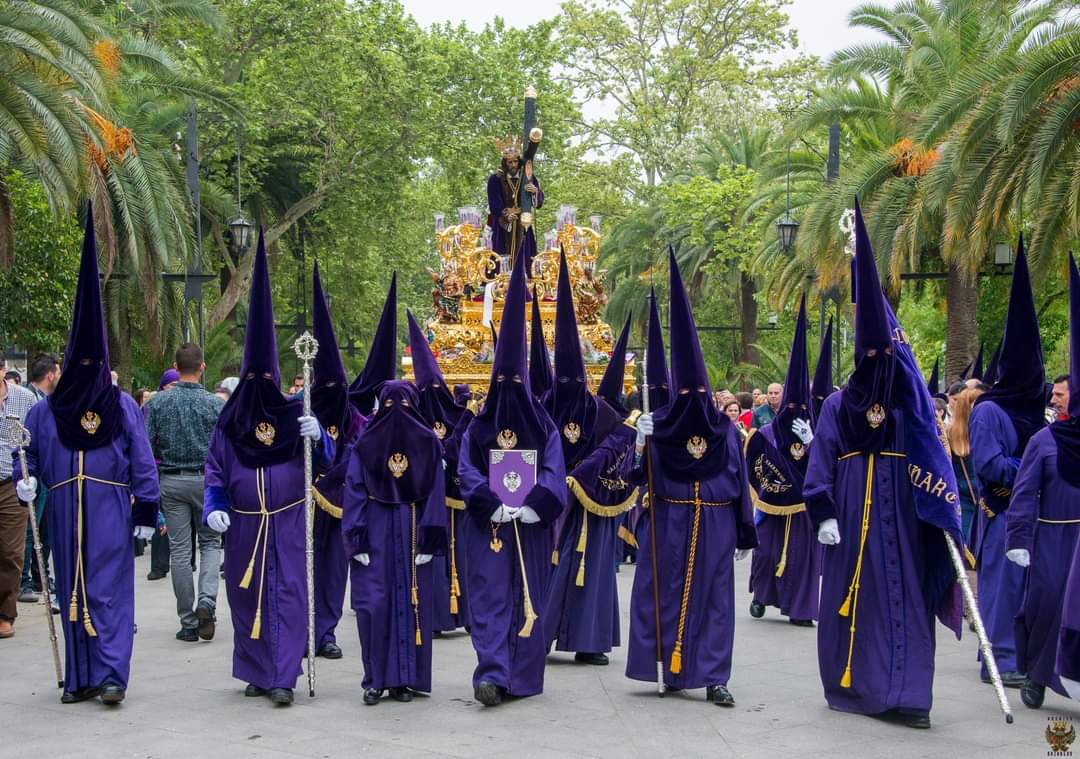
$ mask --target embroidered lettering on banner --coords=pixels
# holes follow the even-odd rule
[[[781,494],[791,489],[792,485],[776,466],[766,458],[766,454],[762,453],[755,460],[752,470],[759,486],[759,490],[772,494]]]

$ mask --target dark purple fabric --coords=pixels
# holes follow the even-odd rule
[[[971,378],[982,381],[984,376],[984,371],[983,367],[984,359],[984,344],[980,342],[979,349],[974,360],[970,374]]]
[[[560,433],[566,467],[569,471],[594,448],[598,409],[597,399],[589,392],[584,361],[581,352],[580,338],[577,327],[573,297],[565,252],[560,254],[560,266],[558,278],[555,335],[555,382],[550,390],[541,400]]]
[[[370,347],[364,368],[350,386],[349,395],[351,402],[365,415],[371,415],[379,387],[383,382],[393,380],[396,376],[398,360],[397,345],[397,306],[396,275],[395,271],[389,288],[374,338]]]
[[[348,395],[348,379],[340,354],[333,324],[322,286],[318,264],[316,263],[313,274],[313,335],[318,343],[318,351],[313,362],[313,376],[311,388],[311,408],[313,413],[332,438],[345,442],[348,438],[342,438],[354,410],[350,407]]]
[[[1075,260],[1070,253],[1069,275],[1070,285],[1070,373],[1069,380],[1070,398],[1068,408],[1069,420],[1055,422],[1050,428],[1057,446],[1057,469],[1063,479],[1074,487],[1080,487],[1080,273],[1077,269]]]
[[[664,464],[667,476],[682,482],[705,480],[727,467],[728,448],[725,443],[731,423],[727,416],[720,413],[713,401],[699,340],[687,293],[673,252],[669,252],[671,304],[670,311],[672,384],[677,390],[670,405],[655,414],[655,432],[650,438]]]
[[[1045,371],[1038,322],[1022,235],[1018,247],[1012,281],[1005,328],[998,366],[998,376],[993,388],[976,399],[976,405],[992,401],[1004,410],[1012,421],[1017,433],[1019,450],[1022,452],[1031,436],[1045,425]]]
[[[180,378],[179,372],[175,368],[166,369],[161,376],[157,390],[160,391],[164,390],[169,385],[178,382]]]
[[[663,334],[663,329],[659,314],[654,290],[650,290],[649,303],[649,316],[647,346],[645,384],[649,394],[649,410],[655,412],[668,405],[671,400],[671,380],[667,362],[667,356]]]
[[[281,464],[300,455],[302,444],[298,420],[303,412],[302,401],[284,397],[280,389],[280,374],[272,299],[263,233],[261,229],[253,270],[240,382],[219,416],[218,426],[232,444],[235,453],[245,467],[255,468]]]
[[[1000,355],[1002,344],[1000,340],[983,374],[983,382],[988,385],[992,386],[996,381],[998,374],[998,369],[1000,361]]]
[[[832,347],[833,325],[831,317],[822,340],[818,360],[811,387],[813,421],[816,423],[822,405],[827,397],[834,392],[832,374]]]
[[[533,294],[531,316],[531,330],[529,368],[529,380],[531,390],[535,398],[542,398],[551,388],[554,382],[551,362],[544,335],[539,300],[534,287]]]
[[[61,442],[70,450],[93,450],[110,444],[120,431],[123,421],[120,406],[120,390],[112,383],[100,285],[92,205],[88,201],[86,228],[82,250],[79,276],[67,346],[65,351],[63,372],[55,390],[47,399],[56,421],[56,430]]]
[[[596,395],[605,400],[614,410],[620,410],[625,414],[625,409],[622,401],[626,359],[626,354],[633,315],[629,313],[614,347],[607,366],[597,389]]]
[[[441,445],[419,410],[419,396],[413,384],[403,380],[392,380],[380,386],[378,410],[357,441],[355,448],[363,468],[368,497],[386,503],[413,503],[425,499],[431,491],[436,474],[442,472],[442,456]]]
[[[940,358],[935,358],[935,362],[929,379],[927,383],[928,390],[932,396],[936,396],[941,392],[940,385]]]

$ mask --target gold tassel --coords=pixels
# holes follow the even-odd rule
[[[253,572],[256,555],[253,554],[242,578],[239,584],[240,589],[248,589],[253,578]]]
[[[775,571],[775,577],[782,577],[786,566],[787,555],[788,549],[792,515],[788,515],[785,520],[784,541],[780,558]]]
[[[776,568],[775,575],[777,577],[782,577],[786,566],[786,554],[781,556],[780,562],[778,564]]]
[[[677,674],[681,673],[682,665],[682,661],[681,644],[677,644],[672,654],[669,668],[672,674]]]
[[[551,562],[553,566],[559,566],[559,553],[558,549],[554,549],[552,553]]]
[[[97,637],[97,633],[92,623],[87,609],[84,608],[83,613],[83,625],[86,632],[89,637]]]
[[[74,623],[78,621],[78,608],[77,599],[74,591],[73,591],[69,607],[69,622]]]
[[[851,670],[849,665],[845,670],[841,679],[840,684],[842,688],[850,688],[852,683]]]
[[[249,639],[256,640],[260,639],[261,631],[261,609],[257,609],[256,612]]]
[[[849,592],[838,612],[839,615],[845,617],[849,616],[852,597],[852,590],[854,589],[849,589]]]
[[[580,561],[575,582],[576,586],[580,587],[584,587],[585,583],[585,557],[583,553]]]
[[[457,596],[455,596],[452,591],[450,598],[450,613],[453,615],[457,615],[459,612],[459,608]]]
[[[422,640],[421,633],[418,627],[415,634],[415,645],[418,647],[422,646]]]

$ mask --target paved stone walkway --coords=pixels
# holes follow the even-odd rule
[[[1042,711],[1026,710],[1014,689],[1008,692],[1017,720],[1008,727],[1000,715],[991,688],[978,682],[974,634],[958,642],[940,626],[932,731],[915,731],[828,710],[822,696],[815,653],[816,631],[789,626],[771,610],[762,621],[748,617],[747,561],[738,564],[736,644],[731,688],[738,705],[730,711],[705,703],[703,690],[658,698],[648,685],[624,678],[624,650],[615,650],[610,667],[579,666],[563,653],[549,657],[544,695],[486,709],[473,701],[470,682],[475,659],[467,636],[458,633],[435,642],[433,695],[404,705],[387,700],[372,708],[362,704],[359,646],[352,613],[347,610],[337,633],[346,657],[338,661],[318,660],[318,696],[309,700],[303,678],[293,708],[274,708],[267,700],[243,698],[243,684],[230,677],[232,632],[222,590],[217,639],[211,642],[181,643],[172,637],[178,628],[170,581],[147,582],[148,556],[137,559],[137,632],[128,700],[112,710],[95,701],[64,707],[55,689],[42,606],[21,604],[16,637],[0,642],[0,724],[4,725],[0,756],[36,759],[120,757],[202,759],[256,757],[674,757],[845,757],[1023,759],[1048,756],[1043,734],[1050,714],[1070,716],[1080,731],[1080,705],[1049,693]],[[618,577],[624,624],[634,568],[625,565]]]

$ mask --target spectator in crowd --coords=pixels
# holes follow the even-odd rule
[[[947,390],[947,414],[951,419],[955,414],[955,405],[961,393],[967,388],[967,384],[963,381],[957,381],[950,385]]]
[[[752,398],[752,407],[755,409],[766,402],[766,399],[760,388],[754,387],[751,392]]]
[[[741,439],[745,439],[747,435],[747,430],[743,425],[740,418],[742,413],[741,405],[738,401],[730,398],[722,408],[723,413],[728,416],[739,433]]]
[[[748,392],[742,391],[736,394],[736,398],[739,403],[741,410],[739,420],[745,430],[751,429],[754,400],[753,395]]]
[[[148,581],[155,581],[167,577],[171,563],[171,557],[172,543],[163,513],[159,510],[156,529],[150,541],[151,551],[151,569],[147,576]],[[180,375],[176,368],[169,368],[164,371],[159,380],[158,390],[153,395],[166,392],[172,389],[178,382]],[[146,414],[145,404],[149,402],[150,397],[144,397],[141,401],[137,396],[135,399],[144,410],[144,418]],[[155,449],[155,459],[160,465],[160,458],[157,454]]]
[[[205,367],[202,350],[196,345],[188,343],[180,347],[175,354],[176,380],[169,386],[173,389],[155,395],[146,408],[146,423],[149,439],[159,466],[161,489],[161,506],[171,543],[170,569],[181,627],[175,636],[178,640],[189,642],[213,639],[215,631],[215,616],[221,558],[221,535],[202,524],[204,484],[203,477],[210,437],[224,403],[200,384]],[[199,565],[198,588],[194,586],[192,571],[192,523],[198,525]]]
[[[13,456],[16,438],[12,417],[23,425],[30,409],[37,400],[32,392],[9,380],[0,381],[0,640],[14,636],[14,625],[17,615],[17,604],[23,567],[27,521],[27,507],[19,501],[13,479]],[[6,370],[6,358],[0,352],[0,371]]]
[[[13,370],[8,370],[5,374],[5,381],[10,382],[16,385],[21,385],[22,381],[22,377],[20,373],[16,370],[12,369]]]
[[[301,393],[304,389],[304,378],[302,374],[294,375],[291,388],[286,395],[295,396]]]
[[[53,393],[61,375],[60,363],[54,354],[42,354],[35,358],[29,369],[29,383],[26,387],[40,402]],[[33,542],[31,526],[26,524],[26,543],[19,601],[33,603],[38,601],[38,593],[43,591],[44,586],[39,569],[33,557]],[[48,574],[49,548],[47,521],[44,516],[48,490],[43,483],[39,483],[38,491],[34,506],[36,519],[39,527],[39,538]],[[55,591],[50,581],[50,601],[53,612],[58,614],[59,608],[55,596]]]
[[[1069,383],[1069,374],[1063,374],[1055,378],[1052,391],[1051,400],[1051,404],[1055,413],[1055,417],[1057,421],[1065,421],[1069,419],[1068,408],[1070,398]]]
[[[973,468],[969,460],[971,448],[969,433],[969,423],[972,407],[977,399],[986,390],[978,388],[965,388],[950,400],[952,407],[947,433],[960,500],[963,534],[966,540],[970,534],[978,498],[978,482]]]
[[[756,429],[764,426],[771,422],[778,412],[783,392],[783,386],[779,383],[770,383],[767,389],[766,402],[761,404],[754,410],[753,415],[752,426]]]
[[[230,376],[221,380],[215,388],[214,393],[223,401],[227,402],[237,386],[239,382],[239,378],[235,376]]]
[[[144,408],[147,403],[154,394],[147,388],[138,388],[133,394],[134,399],[140,408]]]

